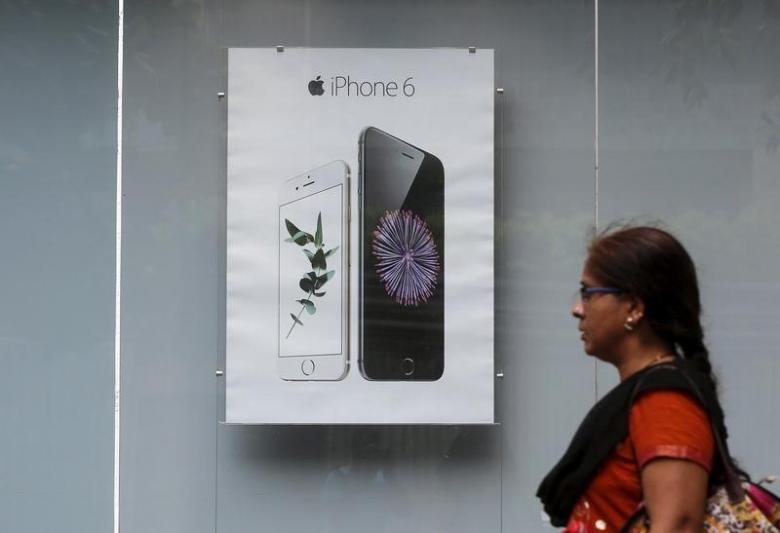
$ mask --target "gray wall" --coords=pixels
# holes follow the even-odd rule
[[[18,533],[54,531],[109,532],[113,521],[114,355],[114,245],[115,239],[117,11],[115,2],[54,2],[30,0],[0,2],[0,365],[0,428],[0,531]]]
[[[778,403],[780,262],[780,152],[780,15],[772,3],[727,2],[724,8],[702,0],[600,1],[600,171],[598,204],[594,197],[594,7],[592,1],[419,2],[231,1],[127,1],[125,23],[121,522],[122,532],[373,531],[437,532],[534,531],[544,528],[534,493],[539,479],[558,457],[587,408],[617,381],[613,370],[583,355],[569,312],[589,227],[619,218],[661,219],[687,243],[700,269],[707,332],[737,457],[756,475],[780,471],[771,443],[777,440],[771,409]],[[215,97],[222,84],[224,46],[276,46],[412,47],[477,45],[496,49],[496,84],[506,91],[497,101],[497,367],[507,375],[497,386],[497,427],[238,427],[217,425],[220,401],[214,372],[224,345],[224,109]],[[115,6],[92,3],[5,2],[0,10],[0,86],[5,97],[0,102],[0,207],[3,259],[0,263],[0,355],[6,367],[0,422],[12,432],[0,445],[0,529],[7,531],[105,531],[110,529],[113,437],[113,293]]]

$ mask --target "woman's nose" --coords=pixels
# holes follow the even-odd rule
[[[583,315],[583,306],[581,301],[578,301],[573,304],[571,311],[572,316],[578,319],[581,319]]]

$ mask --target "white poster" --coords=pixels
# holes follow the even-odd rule
[[[441,49],[233,49],[228,51],[227,249],[225,419],[227,423],[322,424],[492,423],[494,419],[493,222],[494,204],[493,50]]]

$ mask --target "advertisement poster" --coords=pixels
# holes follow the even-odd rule
[[[232,48],[228,50],[227,125],[227,209],[225,422],[249,424],[478,424],[494,422],[494,150],[494,73],[492,49],[264,49]]]

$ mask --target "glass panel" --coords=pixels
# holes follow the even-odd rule
[[[26,532],[55,531],[105,532],[111,530],[113,513],[114,265],[115,240],[117,11],[115,2],[91,1],[51,2],[44,0],[8,1],[0,3],[0,241],[0,362],[0,423],[4,432],[0,444],[0,531]]]
[[[726,412],[733,452],[756,477],[778,468],[773,435],[763,421],[771,420],[780,397],[777,385],[780,366],[776,348],[780,342],[780,311],[775,303],[780,295],[777,272],[780,261],[780,234],[776,229],[780,221],[780,183],[778,179],[780,118],[780,65],[776,59],[780,44],[780,13],[775,2],[708,2],[700,0],[627,2],[611,0],[601,2],[600,77],[601,126],[601,223],[624,217],[659,218],[684,241],[698,267],[703,300],[705,336],[720,383],[721,396]],[[598,392],[606,392],[615,372],[606,368]]]
[[[219,52],[212,37],[215,17],[203,2],[175,1],[167,2],[129,2],[125,4],[123,275],[122,373],[121,524],[122,531],[213,532],[215,516],[216,391],[215,369],[222,336],[219,321],[223,308],[220,296],[224,281],[219,269],[224,257],[224,183],[221,179],[220,118],[217,96]]]
[[[492,21],[497,38],[499,86],[504,87],[501,173],[497,198],[499,215],[496,300],[497,367],[506,375],[497,390],[498,417],[504,424],[502,502],[504,530],[539,531],[543,526],[540,502],[534,497],[539,483],[563,453],[576,428],[594,400],[594,362],[582,352],[575,321],[569,314],[572,296],[578,286],[588,230],[593,223],[593,76],[593,7],[591,2],[524,2],[505,5]]]
[[[535,493],[538,482],[559,456],[594,397],[593,362],[579,352],[575,323],[568,315],[571,294],[577,285],[586,231],[592,221],[593,9],[589,2],[451,2],[445,7],[417,1],[387,3],[177,2],[129,5],[126,15],[125,156],[126,196],[124,306],[125,402],[123,424],[123,527],[130,530],[214,531],[241,531],[254,527],[290,531],[476,531],[499,531],[503,522],[513,529],[533,531],[543,526]],[[419,426],[341,427],[215,426],[218,397],[212,373],[224,344],[224,157],[223,120],[216,95],[222,74],[219,66],[225,47],[277,46],[393,47],[475,46],[496,49],[497,86],[505,88],[497,103],[496,349],[498,369],[506,373],[497,390],[497,415],[504,427]]]

